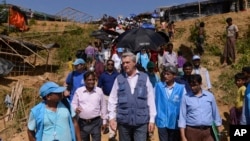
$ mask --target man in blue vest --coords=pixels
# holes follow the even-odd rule
[[[44,100],[32,108],[29,116],[28,125],[28,133],[29,141],[65,141],[79,141],[81,140],[79,127],[76,118],[76,114],[70,104],[62,101],[62,94],[65,90],[67,88],[63,87],[62,87],[57,84],[53,82],[47,82],[42,85],[42,86],[39,91],[40,95],[43,99]]]
[[[147,138],[147,132],[154,132],[154,123],[156,112],[154,99],[154,91],[151,83],[146,73],[140,72],[136,68],[136,57],[132,52],[127,52],[122,54],[122,63],[125,74],[119,74],[116,78],[109,97],[108,109],[111,129],[115,131],[118,129],[119,137],[119,141],[132,141],[130,140],[139,141],[145,141]]]
[[[156,109],[157,113],[155,121],[158,128],[158,132],[159,138],[160,141],[180,141],[180,133],[178,127],[178,122],[180,107],[181,100],[183,95],[186,94],[185,86],[181,84],[175,82],[175,78],[178,73],[178,69],[174,66],[172,65],[168,65],[170,66],[164,66],[163,70],[161,74],[161,82],[158,82],[155,86],[155,97]]]

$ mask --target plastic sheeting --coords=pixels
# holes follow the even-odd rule
[[[14,66],[14,65],[11,61],[3,59],[4,58],[0,58],[0,77],[4,76],[10,73],[12,70]]]

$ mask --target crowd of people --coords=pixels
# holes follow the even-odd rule
[[[31,109],[28,124],[28,133],[30,141],[38,140],[68,141],[72,140],[76,141],[101,141],[102,134],[108,134],[109,140],[114,141],[119,137],[119,141],[145,141],[151,139],[156,126],[158,130],[158,136],[160,141],[196,141],[201,140],[210,141],[214,141],[216,135],[212,130],[212,126],[216,126],[218,133],[222,131],[222,122],[213,92],[208,69],[202,66],[201,61],[204,50],[203,46],[204,24],[201,22],[199,32],[199,44],[200,54],[194,54],[190,61],[183,56],[181,50],[176,53],[173,49],[174,45],[170,41],[167,45],[162,45],[157,51],[144,48],[140,51],[135,53],[111,44],[110,46],[94,43],[89,43],[81,57],[69,62],[69,69],[71,70],[65,80],[64,87],[60,86],[54,82],[47,82],[42,85],[38,94],[43,98],[43,101]],[[250,85],[248,86],[250,78],[250,67],[243,67],[242,72],[235,75],[235,82],[239,89],[237,95],[236,103],[235,107],[230,110],[231,124],[249,124],[249,95]],[[230,42],[233,37],[236,39],[238,35],[234,36],[239,30],[232,26],[232,18],[227,19],[228,41],[226,48],[235,47],[234,42]],[[225,57],[235,57],[227,55],[229,51],[224,51]]]

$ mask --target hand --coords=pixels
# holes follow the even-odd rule
[[[65,97],[71,96],[70,95],[70,91],[66,90],[65,90],[63,94],[64,96]]]
[[[109,124],[112,130],[115,131],[117,130],[117,123],[115,119],[111,119],[109,122]]]
[[[148,128],[148,132],[153,132],[155,127],[155,124],[153,123],[149,123]]]
[[[82,108],[78,107],[77,107],[75,111],[77,115],[78,114],[82,111]]]

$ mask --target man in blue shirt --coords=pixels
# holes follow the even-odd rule
[[[83,75],[84,75],[86,71],[86,67],[85,62],[83,59],[79,58],[75,60],[73,64],[75,70],[69,73],[66,79],[64,86],[68,87],[66,88],[68,89],[64,92],[64,96],[68,97],[70,101],[73,99],[73,96],[77,88],[82,87],[80,86],[84,86],[84,82]]]
[[[201,76],[197,74],[193,75],[191,75],[189,80],[188,81],[192,90],[192,92],[185,95],[183,97],[181,105],[179,118],[178,125],[180,129],[181,135],[181,140],[184,141],[200,141],[198,140],[214,141],[213,135],[211,131],[213,122],[214,122],[217,127],[221,126],[222,122],[218,109],[214,95],[211,92],[204,90],[201,88],[202,80]]]
[[[97,86],[101,88],[102,88],[103,92],[105,96],[106,103],[108,103],[108,99],[113,85],[116,78],[119,74],[115,69],[114,65],[114,61],[112,60],[107,60],[107,64],[106,68],[107,67],[106,71],[103,72],[100,76],[98,80],[98,82]],[[114,141],[115,139],[115,135],[116,135],[114,131],[110,129],[109,128],[109,141]],[[108,132],[108,129],[106,129],[107,130]]]

